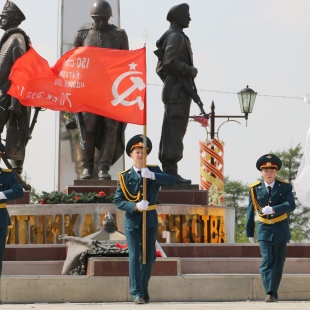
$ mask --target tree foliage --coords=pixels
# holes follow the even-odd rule
[[[231,181],[228,176],[225,179],[225,189],[224,187],[225,195],[225,205],[235,208],[235,242],[239,243],[248,241],[245,235],[245,223],[247,206],[249,189],[248,185],[244,184],[240,181]]]

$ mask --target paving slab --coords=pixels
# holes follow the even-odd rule
[[[278,310],[288,309],[293,310],[299,310],[310,309],[310,301],[304,301],[292,302],[288,301],[273,303],[257,302],[246,301],[242,302],[158,302],[141,305],[137,305],[130,302],[102,303],[59,303],[53,304],[49,303],[31,304],[4,304],[0,305],[0,310],[25,310],[29,309],[36,310],[94,310],[111,309],[115,310],[140,309],[144,308],[148,310],[160,309],[171,310],[187,309],[202,310],[206,309],[209,310],[222,310],[226,309],[233,310],[237,309],[240,310],[264,310],[272,308]]]

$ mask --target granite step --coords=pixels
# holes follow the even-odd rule
[[[216,257],[214,258],[223,257],[235,257],[246,258],[255,257],[260,258],[261,256],[259,247],[258,243],[251,244],[249,243],[227,243],[223,244],[217,243],[161,243],[161,246],[167,257],[182,257],[180,258],[191,257],[195,258],[204,257]],[[288,243],[287,248],[287,258],[291,257],[298,258],[310,258],[310,243]]]
[[[235,244],[195,243],[160,243],[161,248],[167,257],[193,258],[212,257],[224,257],[257,258],[261,257],[258,244],[241,244],[233,243]],[[66,244],[17,244],[15,245],[11,244],[6,246],[3,258],[4,261],[32,261],[55,260],[66,260]],[[295,243],[289,243],[287,246],[287,258],[310,258],[310,244],[306,243],[299,244]]]
[[[173,276],[191,274],[259,274],[259,267],[261,262],[261,258],[239,258],[229,257],[227,258],[157,258],[153,271],[153,276]],[[4,261],[2,275],[61,275],[64,261],[60,260],[54,261]],[[88,259],[87,266],[87,275],[92,276],[128,276],[129,272],[128,258],[122,257],[118,258],[112,257],[94,257]],[[310,274],[310,258],[287,258],[284,267],[284,274]]]
[[[214,258],[181,258],[180,261],[181,270],[181,274],[259,274],[259,269],[261,262],[261,258],[245,258],[227,257],[225,258],[218,257]],[[310,258],[287,258],[285,262],[283,274],[310,274]]]
[[[2,275],[6,276],[13,275],[61,275],[64,261],[57,260],[57,261],[3,261]]]
[[[103,276],[66,276],[7,276],[3,275],[1,279],[1,296],[2,304],[24,303],[67,303],[126,302],[131,301],[129,290],[129,280],[128,276],[109,277]],[[260,275],[256,274],[187,274],[175,276],[152,276],[149,286],[149,291],[152,302],[187,302],[191,301],[200,302],[222,302],[225,309],[225,302],[232,301],[263,301],[265,294]],[[277,309],[281,309],[281,302],[286,301],[305,301],[310,300],[310,274],[294,274],[290,275],[284,274],[281,283],[279,294],[280,301]]]

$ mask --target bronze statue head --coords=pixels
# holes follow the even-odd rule
[[[94,29],[99,31],[102,30],[108,26],[108,21],[112,15],[112,9],[110,5],[107,1],[103,0],[99,0],[95,1],[90,11],[90,16],[93,18],[94,22]]]
[[[4,31],[11,28],[16,27],[21,24],[20,23],[26,19],[25,15],[23,13],[16,4],[15,4],[11,1],[7,1],[5,5],[4,6],[2,13],[0,14],[1,20],[1,27]]]
[[[109,17],[109,19],[112,15],[112,9],[110,5],[107,1],[103,0],[99,0],[95,1],[90,11],[90,16],[92,17],[96,16],[97,17]]]
[[[187,28],[189,25],[190,19],[191,21],[189,10],[189,5],[186,3],[181,3],[183,4],[176,5],[172,7],[169,11],[167,15],[167,20],[172,23],[174,22],[179,24],[182,28]]]

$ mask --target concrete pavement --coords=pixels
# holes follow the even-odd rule
[[[294,301],[296,302],[287,301],[272,303],[246,301],[239,302],[157,302],[141,305],[136,305],[131,302],[95,303],[48,303],[26,304],[4,304],[0,305],[0,310],[24,310],[28,309],[35,310],[97,310],[108,309],[119,310],[143,308],[150,310],[158,309],[173,310],[185,309],[204,310],[202,309],[213,310],[225,309],[234,310],[236,309],[241,310],[264,310],[272,308],[272,310],[299,310],[310,309],[310,301]]]

